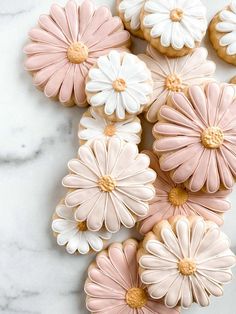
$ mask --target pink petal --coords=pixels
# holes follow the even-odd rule
[[[174,137],[165,137],[155,141],[154,144],[154,151],[158,152],[168,152],[183,148],[200,142],[200,138],[198,138],[187,136],[178,136]]]
[[[230,85],[226,85],[223,90],[220,102],[220,105],[218,109],[218,113],[216,121],[217,125],[218,125],[222,122],[220,121],[224,122],[224,118],[228,115],[228,110],[230,106],[233,102],[235,97],[235,91],[234,87]]]
[[[29,71],[34,71],[42,69],[53,64],[56,64],[62,61],[66,61],[66,57],[65,53],[61,52],[63,53],[58,53],[42,54],[38,54],[28,57],[25,63],[25,68]]]
[[[162,123],[160,122],[156,124],[154,129],[156,133],[167,136],[175,136],[180,135],[193,136],[200,137],[199,134],[199,132],[197,132],[191,129],[173,124],[169,123]]]
[[[62,83],[59,95],[59,101],[62,103],[68,103],[72,99],[74,83],[74,67],[71,63],[70,66],[70,67],[67,72],[64,79],[63,83]]]
[[[206,89],[207,100],[208,102],[208,121],[210,126],[214,126],[216,122],[216,117],[218,106],[220,96],[221,92],[221,88],[220,88],[219,84],[215,83],[209,83]]]
[[[125,300],[105,299],[93,298],[89,298],[87,301],[87,309],[93,313],[99,313],[103,314],[107,313],[108,314],[112,313],[116,314],[120,313],[121,308],[124,312],[123,313],[127,312],[126,311],[126,307],[127,309],[128,307],[126,303]]]
[[[206,184],[206,188],[209,193],[214,193],[218,191],[220,186],[220,179],[218,167],[216,157],[216,153],[212,149],[211,153],[211,157],[210,155],[208,170]]]
[[[101,229],[102,228],[105,217],[105,212],[107,209],[107,197],[108,197],[107,193],[105,194],[100,193],[100,197],[97,200],[94,206],[89,213],[87,219],[87,225],[89,229],[90,230],[95,232]]]
[[[200,86],[193,86],[189,88],[189,92],[194,109],[195,109],[202,121],[205,126],[208,126],[208,120],[207,103],[205,94]]]
[[[116,209],[116,208],[110,197],[108,197],[107,202],[107,209],[108,209],[105,214],[105,226],[108,231],[112,233],[118,232],[120,229],[120,220],[117,214]]]
[[[84,42],[83,38],[84,34],[84,33],[88,27],[88,25],[90,25],[92,24],[92,20],[91,20],[93,16],[95,11],[95,7],[91,0],[84,0],[80,6],[79,9],[79,28],[78,41],[82,40]]]
[[[128,42],[130,38],[129,32],[122,30],[122,31],[118,31],[108,36],[102,41],[94,47],[94,51],[96,48],[96,52],[97,50],[101,50],[110,49],[108,50],[115,49],[120,49],[122,46],[127,45]]]
[[[31,40],[42,43],[46,43],[52,45],[68,49],[68,44],[60,40],[51,34],[44,30],[39,28],[34,28],[29,32],[29,36]]]
[[[216,155],[217,159],[218,167],[221,180],[225,188],[230,189],[233,187],[235,181],[232,174],[228,164],[225,160],[224,156],[223,156],[221,151],[218,151]]]
[[[56,53],[65,52],[68,50],[66,49],[65,48],[51,45],[44,43],[39,43],[35,42],[28,44],[24,49],[24,51],[25,53],[30,55],[32,54],[43,53],[47,54],[48,53]]]
[[[155,89],[154,88],[154,93],[155,99],[151,105],[148,111],[146,116],[148,121],[151,123],[155,123],[158,119],[159,109],[160,111],[161,106],[165,105],[167,100],[168,93],[164,90],[159,94],[156,93]]]
[[[72,42],[76,42],[78,37],[79,26],[78,13],[78,9],[77,5],[75,1],[68,1],[65,7],[65,11],[71,36],[70,37],[72,40]]]
[[[129,273],[130,271],[131,282],[131,286],[136,287],[138,286],[139,277],[138,272],[138,267],[137,256],[138,245],[136,241],[130,241],[128,245],[128,242],[124,247],[124,254],[128,265]]]
[[[229,143],[226,148],[225,145],[222,147],[221,148],[221,152],[225,160],[226,164],[228,164],[229,167],[234,177],[236,177],[236,152],[233,153],[229,148],[231,148],[230,147]]]
[[[85,72],[87,76],[87,72],[88,72],[83,65],[76,65],[75,69],[74,78],[74,91],[75,103],[79,106],[85,106],[87,105],[86,101],[85,88],[85,77],[86,79]],[[83,66],[83,70],[82,68]]]

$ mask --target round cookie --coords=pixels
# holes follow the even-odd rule
[[[236,38],[235,34],[236,26],[236,1],[233,0],[228,6],[221,11],[216,14],[212,20],[209,27],[209,35],[211,42],[219,57],[225,61],[231,64],[236,65]]]
[[[163,305],[163,303],[158,300],[154,300],[148,296],[145,286],[140,281],[138,273],[137,253],[139,244],[136,240],[130,239],[122,243],[114,243],[105,251],[98,254],[95,262],[91,264],[88,270],[88,278],[86,281],[84,289],[87,296],[86,301],[87,308],[91,313],[114,314],[177,314],[179,313],[179,308],[169,309]]]
[[[188,54],[194,49],[199,46],[206,32],[207,26],[206,13],[206,9],[203,5],[200,0],[165,0],[167,1],[159,0],[146,0],[143,11],[141,15],[141,26],[145,39],[160,52],[170,57],[180,57]]]
[[[112,122],[104,117],[102,117],[97,113],[90,107],[83,115],[79,123],[79,127],[78,136],[80,144],[82,145],[86,143],[90,144],[97,139],[103,139],[107,140],[113,136],[121,139],[122,140],[136,144],[139,144],[141,140],[142,126],[141,128],[140,118],[136,117],[126,120],[119,122]]]
[[[139,114],[149,106],[153,89],[152,84],[151,74],[144,62],[134,55],[126,52],[122,53],[115,51],[111,51],[107,56],[103,56],[98,59],[96,64],[89,72],[86,85],[87,100],[96,112],[112,121],[121,121],[135,116]]]
[[[230,249],[230,245],[229,240],[216,224],[209,221],[205,221],[200,217],[185,217],[179,216],[171,219],[169,222],[165,220],[156,225],[152,231],[146,235],[143,242],[143,246],[138,253],[138,259],[140,267],[140,277],[143,284],[147,285],[149,295],[154,299],[160,299],[164,298],[164,302],[167,307],[171,308],[179,305],[183,308],[189,308],[194,302],[204,307],[209,305],[211,295],[218,297],[223,295],[223,285],[231,281],[232,277],[232,273],[231,268],[236,264],[236,257]]]
[[[214,193],[221,189],[232,189],[235,182],[236,174],[236,122],[235,118],[236,112],[236,97],[234,85],[215,83],[208,83],[204,89],[197,86],[190,87],[188,91],[188,97],[181,93],[175,93],[169,100],[169,104],[160,108],[159,115],[159,122],[154,125],[153,129],[153,133],[156,139],[153,146],[154,151],[160,158],[160,166],[163,171],[170,171],[172,180],[177,184],[183,183],[191,192],[196,192],[203,189],[208,193]]]
[[[106,230],[112,233],[119,231],[121,224],[128,228],[132,228],[138,219],[147,215],[149,208],[148,203],[153,197],[155,192],[152,184],[156,176],[155,172],[149,168],[150,158],[143,154],[139,154],[137,145],[131,143],[127,143],[115,137],[112,137],[108,140],[97,140],[93,141],[92,145],[83,145],[79,148],[77,159],[73,159],[67,164],[70,172],[62,181],[62,185],[70,189],[65,198],[65,204],[69,207],[76,207],[75,214],[75,219],[81,222],[86,221],[88,229],[92,231],[97,231],[105,226]]]
[[[116,0],[117,4],[117,9],[118,13],[124,24],[126,29],[130,31],[133,35],[143,39],[143,33],[141,29],[140,15],[144,5],[145,1],[146,0]]]
[[[31,42],[23,49],[27,56],[25,67],[33,76],[33,84],[43,91],[46,96],[60,101],[63,105],[70,106],[75,105],[82,106],[86,106],[85,83],[89,68],[96,62],[97,58],[108,53],[111,50],[126,50],[130,43],[130,36],[128,32],[124,30],[122,22],[119,17],[112,17],[110,10],[106,7],[102,6],[96,9],[92,1],[85,0],[78,6],[75,1],[70,0],[63,8],[56,4],[52,4],[49,15],[41,15],[39,19],[39,25],[28,33]]]

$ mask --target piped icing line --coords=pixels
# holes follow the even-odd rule
[[[145,0],[120,0],[119,3],[118,8],[119,12],[123,14],[125,22],[131,23],[130,24],[131,31],[132,30],[136,31],[140,30],[140,15],[145,2]]]

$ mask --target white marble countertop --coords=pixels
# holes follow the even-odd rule
[[[11,314],[17,313],[22,314],[84,314],[88,313],[85,309],[83,287],[87,267],[94,257],[69,256],[63,249],[58,247],[50,229],[51,216],[57,203],[65,192],[60,183],[62,178],[67,172],[67,161],[75,155],[78,147],[77,138],[77,126],[84,110],[75,107],[71,109],[63,108],[60,104],[50,101],[40,92],[33,87],[31,77],[24,71],[23,66],[24,57],[22,49],[26,42],[28,30],[35,25],[40,14],[48,12],[50,5],[56,0],[0,0],[0,89],[1,93],[0,104],[0,171],[1,175],[0,206],[0,313]],[[218,299],[212,297],[212,305],[208,308],[204,309],[194,306],[184,313],[235,314],[236,278],[225,288],[225,297]],[[232,241],[234,252],[236,248],[236,191],[230,196],[233,203],[232,210],[226,215],[224,229]],[[236,73],[236,68],[225,63],[218,58],[206,40],[204,44],[209,48],[209,55],[217,64],[217,79],[227,81]],[[209,20],[215,12],[227,4],[227,0],[203,0],[208,8]],[[124,231],[113,237],[113,240],[120,240],[135,234],[130,231]],[[136,39],[134,47],[135,52],[145,51],[145,43]],[[150,147],[150,129],[146,125],[145,140],[141,147]],[[114,0],[97,0],[96,4],[109,4],[114,11]],[[64,4],[66,0],[58,0],[58,3]]]

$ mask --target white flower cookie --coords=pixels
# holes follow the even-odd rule
[[[154,47],[162,53],[170,57],[174,57],[183,56],[189,53],[198,46],[199,46],[206,32],[207,26],[206,13],[206,9],[203,5],[200,0],[147,0],[144,6],[144,10],[141,19],[142,28],[145,39],[149,41]]]
[[[225,8],[221,11],[215,15],[211,22],[209,29],[210,39],[212,44],[220,58],[231,64],[236,65],[236,1],[234,0]]]
[[[149,106],[152,93],[152,83],[151,74],[144,62],[134,55],[129,53],[120,53],[116,51],[111,51],[108,55],[99,58],[96,65],[89,71],[86,87],[87,100],[96,112],[97,110],[101,116],[106,116],[109,120],[116,121],[121,121],[137,115],[139,114]]]
[[[81,119],[79,124],[79,128],[78,135],[81,146],[86,143],[90,144],[97,139],[108,139],[113,136],[121,139],[122,140],[136,144],[139,144],[141,140],[141,134],[142,130],[140,120],[138,117],[130,118],[130,119],[118,122],[112,122],[104,117],[102,117],[95,111],[90,107],[84,114]]]

